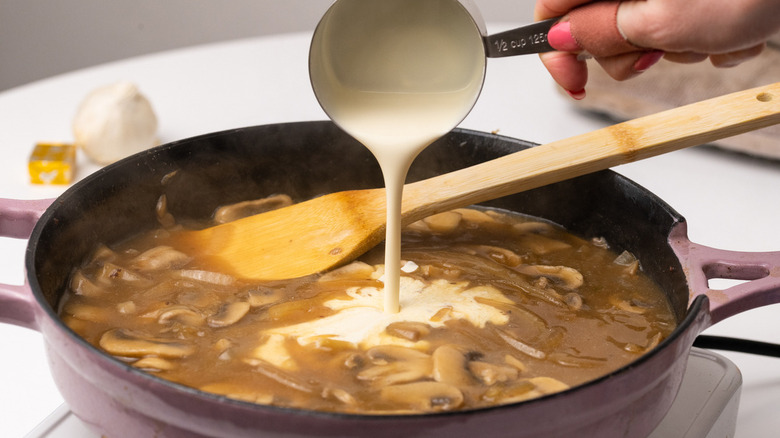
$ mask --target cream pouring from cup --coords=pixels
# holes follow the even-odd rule
[[[536,23],[527,27],[493,36],[486,36],[484,23],[476,7],[469,1],[445,0],[337,0],[327,11],[316,28],[311,42],[309,64],[311,83],[321,106],[336,124],[367,147],[375,155],[383,172],[387,191],[387,219],[384,288],[384,310],[393,313],[399,311],[400,249],[400,218],[403,184],[410,164],[420,151],[459,124],[468,114],[476,102],[484,81],[487,56],[493,57],[551,51],[546,38],[547,32],[556,20]]]

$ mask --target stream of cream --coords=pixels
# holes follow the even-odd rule
[[[481,35],[468,12],[455,0],[397,0],[390,2],[383,0],[339,0],[331,8],[321,22],[313,39],[310,66],[313,87],[324,109],[339,126],[367,147],[375,155],[383,173],[387,196],[387,219],[384,288],[384,312],[398,313],[401,251],[401,206],[404,182],[411,163],[423,149],[455,127],[469,112],[481,90],[486,63]]]

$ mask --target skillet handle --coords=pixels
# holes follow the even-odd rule
[[[22,239],[29,238],[35,225],[52,200],[20,200],[0,199],[0,237],[8,237]],[[8,323],[36,330],[38,329],[37,316],[37,306],[29,285],[25,281],[25,285],[10,285],[0,283],[0,323]]]
[[[681,262],[688,278],[690,290],[689,303],[701,294],[709,298],[712,324],[747,310],[780,302],[780,252],[740,252],[717,249],[694,243],[688,239],[685,223],[681,223],[671,232],[669,241]],[[723,279],[748,280],[724,290],[714,290],[709,287],[708,280]]]

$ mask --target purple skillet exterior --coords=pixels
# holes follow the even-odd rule
[[[481,410],[431,415],[378,417],[319,413],[262,406],[231,400],[174,384],[134,369],[102,353],[88,344],[61,323],[37,287],[38,280],[30,276],[26,286],[0,285],[0,321],[31,328],[42,333],[53,377],[73,412],[97,433],[115,438],[144,436],[167,437],[246,437],[253,436],[282,437],[315,436],[334,437],[365,436],[367,429],[375,437],[417,436],[434,437],[480,436],[503,437],[573,436],[628,437],[644,436],[651,432],[668,410],[679,387],[693,340],[705,328],[718,321],[747,309],[780,301],[780,253],[740,253],[715,250],[690,243],[683,222],[674,226],[668,239],[686,272],[690,288],[689,310],[676,331],[657,348],[639,360],[603,378],[561,393],[522,403]],[[0,235],[21,238],[28,237],[50,201],[16,201],[0,200]],[[707,289],[706,279],[720,277],[754,280],[717,294]]]

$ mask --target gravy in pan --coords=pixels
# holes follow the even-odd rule
[[[174,382],[244,401],[296,408],[366,414],[422,413],[476,408],[525,400],[566,389],[618,369],[654,347],[675,328],[675,318],[664,294],[642,273],[638,262],[628,253],[614,254],[601,239],[583,240],[545,221],[504,211],[472,208],[439,214],[409,226],[403,233],[403,255],[399,314],[382,311],[382,248],[377,248],[351,264],[325,274],[285,281],[250,283],[226,275],[168,246],[179,227],[162,227],[112,248],[100,246],[89,261],[74,273],[60,308],[63,321],[86,340],[130,365]]]

